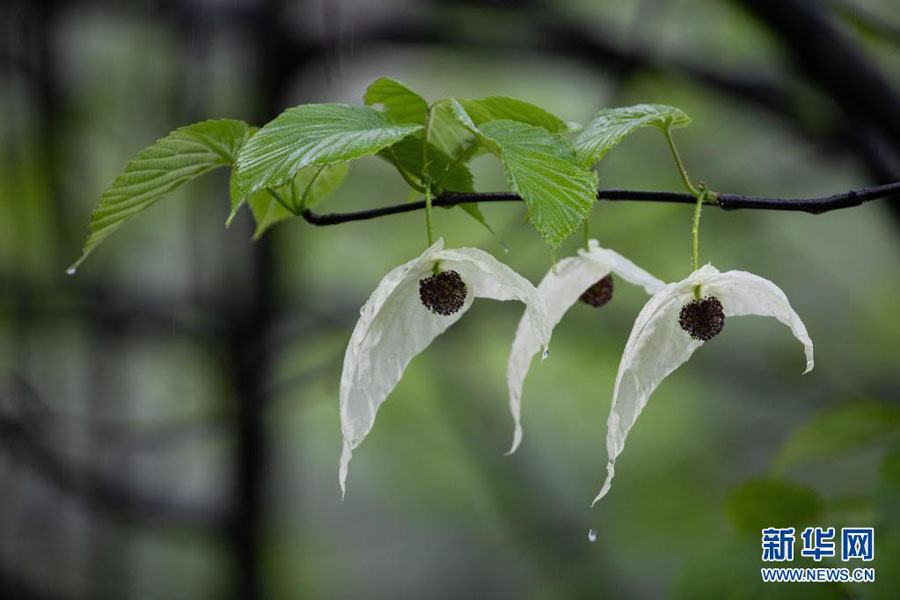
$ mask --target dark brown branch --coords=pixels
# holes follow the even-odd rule
[[[900,194],[900,181],[890,184],[856,189],[825,197],[792,199],[786,198],[757,197],[723,193],[716,194],[714,203],[710,204],[727,210],[740,209],[753,209],[795,211],[818,214],[834,210],[858,206],[868,201]],[[307,210],[300,215],[309,223],[319,226],[335,225],[348,222],[365,220],[424,209],[424,200],[372,209],[343,213],[317,214]],[[611,189],[601,189],[598,193],[598,200],[617,201],[645,201],[692,204],[697,201],[690,193]],[[469,203],[522,201],[521,196],[508,192],[489,192],[485,193],[444,193],[433,200],[433,206],[446,207]]]

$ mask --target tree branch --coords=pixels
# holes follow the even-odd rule
[[[868,201],[900,194],[900,181],[890,184],[856,189],[830,196],[813,198],[785,198],[757,197],[723,193],[715,193],[715,201],[710,204],[726,210],[741,209],[752,209],[794,211],[818,214],[834,210],[858,206]],[[317,226],[326,226],[355,221],[368,220],[384,216],[422,210],[425,206],[424,200],[359,211],[343,213],[317,214],[307,209],[300,215],[308,222]],[[617,201],[643,201],[694,204],[697,199],[689,193],[614,189],[600,189],[598,193],[598,200]],[[519,195],[509,192],[465,193],[451,193],[445,192],[432,200],[433,206],[448,207],[470,203],[523,201]]]

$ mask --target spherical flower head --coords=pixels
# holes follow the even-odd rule
[[[611,274],[608,274],[588,288],[580,297],[580,301],[595,308],[602,307],[612,299],[614,290],[614,281]]]
[[[453,315],[461,309],[467,297],[467,287],[457,272],[452,270],[446,270],[419,281],[419,294],[422,304],[434,313],[446,316]]]
[[[725,326],[725,312],[719,299],[714,296],[709,296],[705,298],[692,300],[683,306],[678,314],[678,323],[693,339],[707,342],[720,334]]]

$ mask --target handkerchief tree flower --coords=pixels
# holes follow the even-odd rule
[[[804,374],[813,369],[813,344],[802,321],[792,308],[784,292],[772,282],[751,273],[740,271],[720,272],[710,264],[699,268],[699,230],[703,204],[715,202],[715,195],[703,184],[697,187],[691,183],[674,143],[670,128],[665,125],[662,129],[684,185],[696,199],[692,231],[692,272],[684,280],[669,284],[653,295],[637,317],[621,359],[614,387],[607,432],[607,475],[592,505],[608,494],[615,472],[615,461],[624,449],[625,439],[654,391],[662,380],[690,358],[695,350],[722,332],[727,316],[756,315],[773,317],[790,328],[795,338],[803,344],[806,357]]]
[[[489,298],[497,300],[518,300],[527,306],[528,320],[524,326],[543,349],[548,346],[550,335],[544,303],[532,284],[485,252],[475,248],[445,249],[440,239],[417,258],[390,271],[382,280],[362,309],[346,351],[340,388],[340,412],[344,442],[339,471],[341,488],[345,488],[348,466],[353,451],[371,431],[378,409],[398,382],[410,360],[459,319],[470,307],[474,298]],[[441,269],[437,275],[433,274],[435,267]]]
[[[577,256],[565,258],[557,263],[545,276],[536,288],[545,306],[548,323],[551,328],[556,326],[570,307],[579,301],[595,308],[603,306],[612,299],[614,287],[613,273],[629,283],[640,286],[650,295],[665,287],[664,283],[616,252],[600,247],[597,240],[591,239],[586,241],[585,247],[578,250]],[[524,382],[533,358],[542,347],[541,340],[536,337],[530,324],[532,317],[527,310],[519,323],[512,346],[507,369],[510,408],[514,421],[514,438],[508,454],[515,452],[522,440],[521,411],[521,399]]]
[[[371,430],[378,409],[396,385],[410,361],[464,314],[476,298],[521,301],[526,309],[517,329],[507,371],[510,407],[517,425],[511,452],[522,438],[519,422],[522,385],[534,355],[547,348],[553,328],[577,300],[599,308],[611,299],[614,289],[613,274],[653,295],[638,316],[622,357],[614,388],[608,434],[608,476],[598,498],[607,492],[627,435],[656,386],[700,346],[720,333],[730,317],[747,314],[771,315],[787,325],[806,348],[808,370],[812,368],[812,343],[782,291],[762,277],[739,271],[720,272],[710,265],[698,267],[699,215],[704,202],[726,208],[776,208],[816,212],[853,206],[900,191],[900,182],[823,198],[802,200],[754,198],[715,193],[690,184],[670,132],[691,122],[678,108],[653,104],[602,110],[583,128],[522,100],[497,95],[477,99],[445,98],[430,103],[401,82],[381,77],[366,89],[364,106],[332,103],[303,105],[287,109],[259,129],[236,119],[209,120],[179,128],[142,150],[104,191],[91,215],[89,235],[78,260],[66,271],[71,274],[110,234],[184,184],[219,167],[231,167],[229,225],[245,205],[256,222],[255,238],[279,222],[299,216],[313,225],[331,225],[424,209],[427,246],[421,255],[387,273],[363,307],[347,348],[340,385],[340,410],[343,447],[339,472],[343,489],[352,452]],[[656,200],[694,203],[693,272],[683,281],[666,285],[619,254],[588,241],[587,220],[597,196],[612,200]],[[585,226],[585,248],[558,263],[537,287],[485,252],[476,248],[447,248],[435,234],[435,207],[459,207],[490,230],[478,203],[493,201],[523,201],[528,219],[554,253],[577,228]],[[599,189],[592,166],[627,136],[646,126],[663,131],[689,194]],[[312,211],[337,190],[348,176],[350,163],[369,156],[389,162],[421,201],[346,213],[318,214]],[[498,157],[511,192],[477,192],[468,162],[484,152]]]

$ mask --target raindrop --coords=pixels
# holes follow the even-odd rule
[[[589,542],[593,543],[596,542],[597,538],[597,534],[595,530],[596,529],[591,528],[588,533],[588,538]]]
[[[66,270],[66,274],[70,276],[75,275],[76,273],[76,269],[75,267],[71,267]]]
[[[545,347],[542,354],[542,360],[543,360],[549,357],[549,346],[547,347]]]

